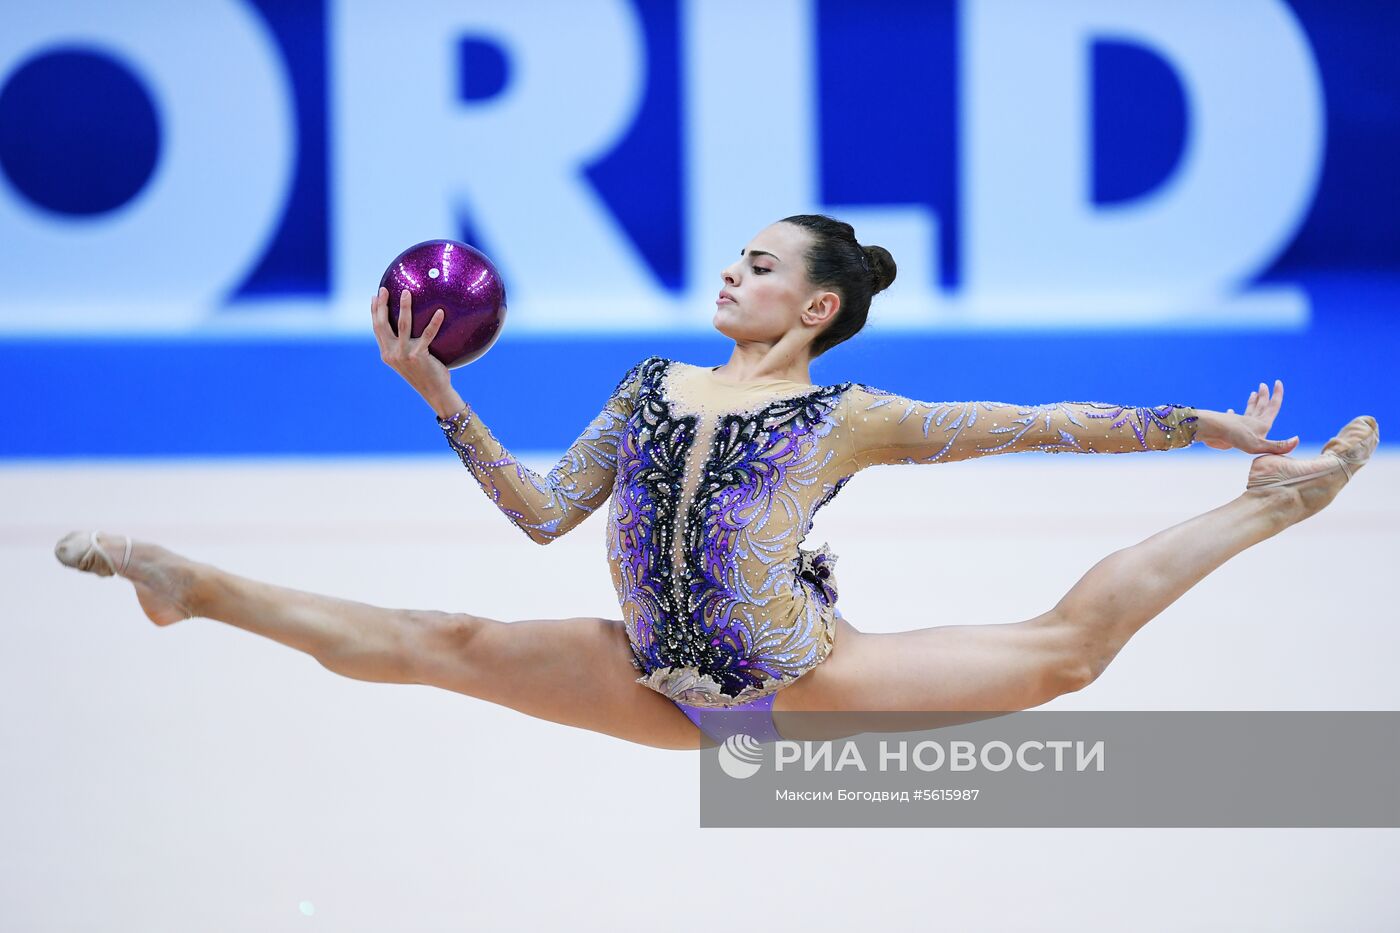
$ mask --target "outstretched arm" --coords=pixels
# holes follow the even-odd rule
[[[1198,418],[1195,408],[1172,404],[1149,407],[1133,407],[1097,402],[1064,402],[1042,405],[1023,405],[994,402],[921,402],[858,385],[847,393],[844,419],[857,469],[880,463],[926,463],[954,461],[995,454],[1031,451],[1087,453],[1118,453],[1186,447],[1194,440]]]
[[[447,367],[430,354],[431,343],[442,323],[443,312],[439,309],[418,337],[412,336],[411,295],[407,288],[401,292],[397,330],[389,325],[389,293],[382,287],[371,302],[373,330],[384,362],[401,375],[431,406],[451,446],[488,496],[511,521],[537,543],[546,544],[574,527],[609,497],[616,470],[618,441],[631,413],[642,364],[637,364],[623,379],[604,408],[544,478],[523,466],[505,449],[455,391]]]
[[[617,448],[634,404],[641,363],[626,375],[599,414],[544,477],[524,466],[498,441],[468,404],[447,418],[438,415],[437,420],[454,452],[498,509],[535,542],[544,545],[572,529],[609,498],[617,468]]]

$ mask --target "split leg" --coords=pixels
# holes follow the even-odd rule
[[[160,625],[195,617],[218,620],[307,653],[336,674],[363,681],[434,686],[502,705],[532,716],[660,748],[693,749],[703,746],[703,735],[671,701],[637,682],[623,622],[596,618],[502,622],[466,613],[386,608],[254,580],[187,559],[160,546],[137,541],[124,575],[135,585],[143,610]],[[99,539],[107,553],[122,554],[121,537],[103,534]]]

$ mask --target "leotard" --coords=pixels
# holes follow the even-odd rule
[[[816,514],[858,471],[877,464],[940,463],[1013,452],[1121,453],[1187,447],[1194,439],[1197,414],[1188,406],[1129,407],[1098,402],[1065,402],[1033,406],[992,402],[920,402],[856,383],[820,386],[777,380],[736,385],[706,369],[653,356],[635,365],[619,383],[604,408],[544,477],[523,466],[498,441],[470,406],[438,422],[452,448],[497,508],[536,543],[545,544],[566,533],[608,500],[607,554],[639,682],[667,696],[696,720],[704,709],[771,707],[773,694],[822,662],[833,648],[836,619],[835,554],[801,547]]]

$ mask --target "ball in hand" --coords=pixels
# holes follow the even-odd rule
[[[412,321],[410,336],[420,337],[439,307],[444,311],[444,319],[429,347],[429,353],[450,369],[459,368],[477,359],[490,349],[501,333],[506,313],[506,299],[504,285],[495,267],[483,253],[467,244],[445,239],[423,241],[406,249],[393,260],[381,279],[380,286],[388,290],[390,297],[389,325],[398,336],[397,308],[400,294],[405,288],[410,292]]]

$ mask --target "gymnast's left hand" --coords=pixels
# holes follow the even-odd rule
[[[401,290],[397,329],[391,329],[389,322],[389,291],[381,286],[371,304],[373,330],[381,351],[381,360],[396,371],[432,406],[440,399],[455,395],[448,368],[428,351],[444,320],[445,314],[442,309],[437,309],[419,338],[412,337],[411,292],[407,289]]]
[[[1267,435],[1281,407],[1284,389],[1281,380],[1276,380],[1272,394],[1266,384],[1260,383],[1259,388],[1250,394],[1244,413],[1236,414],[1232,408],[1224,412],[1199,410],[1195,439],[1215,449],[1227,450],[1233,448],[1252,454],[1286,454],[1292,452],[1300,442],[1297,436],[1284,440],[1270,440]]]

